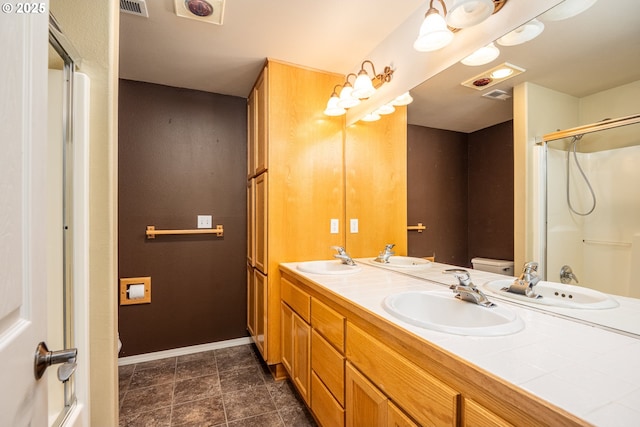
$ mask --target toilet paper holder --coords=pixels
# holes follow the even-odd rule
[[[120,278],[120,305],[146,304],[151,302],[151,277],[136,277],[132,278]]]

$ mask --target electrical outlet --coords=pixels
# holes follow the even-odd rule
[[[339,232],[339,219],[331,219],[330,222],[330,233],[333,234],[338,234]]]
[[[198,215],[197,218],[197,228],[201,229],[212,228],[212,216],[210,215]]]
[[[358,233],[358,219],[350,219],[350,232],[356,234],[354,233]]]

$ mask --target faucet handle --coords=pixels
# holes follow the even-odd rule
[[[473,286],[470,279],[470,275],[468,271],[464,269],[456,268],[452,268],[454,269],[447,269],[443,271],[443,274],[450,274],[455,276],[459,281],[461,286]]]
[[[395,248],[395,244],[387,244],[385,247],[384,251],[386,252],[390,252],[393,248],[394,246]]]
[[[339,255],[345,255],[346,253],[344,247],[338,246],[331,246],[331,250],[332,249],[337,251]]]
[[[528,262],[524,264],[523,271],[524,273],[528,273],[537,272],[539,266],[538,262],[532,261],[533,262]]]

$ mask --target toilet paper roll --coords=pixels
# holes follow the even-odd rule
[[[145,294],[145,288],[144,284],[133,284],[135,285],[130,285],[128,289],[128,298],[131,299],[139,299],[144,298]]]

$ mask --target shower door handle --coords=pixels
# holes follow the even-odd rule
[[[48,367],[54,364],[64,364],[59,370],[58,374],[59,380],[63,382],[69,379],[69,378],[75,369],[77,353],[77,348],[66,349],[57,351],[49,351],[45,342],[40,342],[36,349],[34,360],[34,375],[37,381],[41,378]]]

